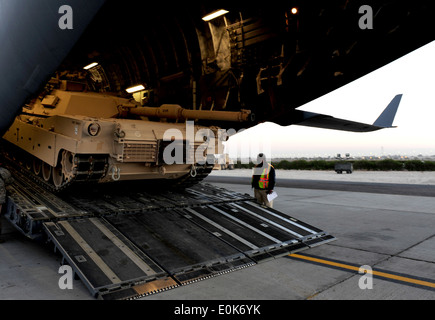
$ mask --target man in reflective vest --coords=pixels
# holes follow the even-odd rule
[[[257,164],[254,168],[253,173],[252,180],[251,184],[254,189],[254,195],[258,203],[273,208],[273,201],[268,202],[267,195],[272,194],[275,184],[275,170],[273,166],[267,162],[266,156],[261,152],[257,157]]]

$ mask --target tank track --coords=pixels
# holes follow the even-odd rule
[[[63,191],[70,187],[70,186],[79,182],[92,182],[92,181],[96,182],[105,175],[101,174],[97,177],[94,172],[91,171],[92,164],[84,162],[82,156],[82,160],[77,160],[81,167],[83,168],[85,165],[89,167],[89,171],[92,172],[91,176],[87,175],[85,179],[84,173],[83,175],[83,170],[68,180],[63,182],[61,185],[57,186],[45,180],[41,177],[35,174],[30,170],[27,169],[20,166],[9,158],[7,158],[8,165],[13,166],[17,170],[24,174],[28,175],[31,179],[39,185],[43,187],[47,190],[54,193],[58,193]]]
[[[100,179],[105,176],[106,173],[107,157],[96,155],[79,155],[74,157],[74,164],[75,166],[73,175],[68,180],[64,180],[62,184],[56,187],[52,182],[44,180],[40,175],[36,175],[31,168],[29,169],[25,167],[26,160],[33,160],[33,156],[22,151],[15,152],[15,148],[6,146],[3,144],[0,151],[2,151],[4,162],[7,167],[11,167],[32,179],[33,181],[47,190],[54,193],[58,193],[68,188],[72,185],[78,182],[96,182]],[[101,168],[99,164],[103,164],[105,168]]]

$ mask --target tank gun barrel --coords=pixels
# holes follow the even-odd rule
[[[138,107],[128,108],[128,113],[131,114],[147,117],[154,117],[172,119],[184,120],[191,119],[209,120],[226,121],[237,122],[254,121],[254,114],[250,110],[232,111],[222,111],[200,110],[195,110],[185,109],[178,105],[169,104],[165,104],[157,108],[153,107]]]

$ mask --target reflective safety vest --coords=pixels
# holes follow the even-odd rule
[[[259,188],[262,189],[268,189],[269,185],[269,178],[270,168],[273,167],[272,165],[268,164],[268,167],[264,169],[259,179]]]

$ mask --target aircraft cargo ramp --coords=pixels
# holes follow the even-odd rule
[[[23,235],[36,240],[47,240],[53,243],[57,251],[62,255],[64,264],[70,265],[75,273],[84,283],[94,297],[104,299],[133,299],[254,265],[254,264],[325,243],[336,239],[325,232],[276,210],[257,205],[252,197],[206,184],[200,184],[182,191],[154,192],[141,188],[139,183],[79,187],[56,194],[47,191],[21,172],[12,169],[15,181],[8,188],[8,204],[5,216]]]

